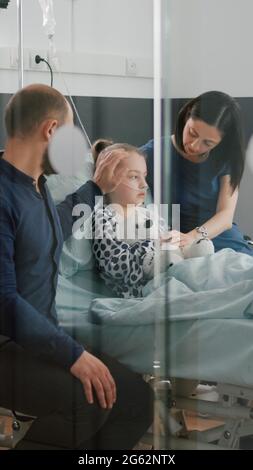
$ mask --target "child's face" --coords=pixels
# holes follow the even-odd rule
[[[110,203],[116,203],[126,207],[129,204],[139,205],[143,203],[146,195],[147,185],[146,181],[147,169],[146,163],[144,157],[135,152],[128,152],[127,157],[123,159],[120,165],[120,169],[126,168],[127,170],[126,174],[120,183],[114,191],[109,194]]]

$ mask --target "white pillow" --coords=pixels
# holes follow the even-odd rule
[[[91,240],[85,239],[77,240],[72,236],[64,243],[59,268],[60,273],[65,277],[70,277],[80,270],[91,270],[94,266],[94,260],[91,245]],[[66,196],[74,192],[87,181],[92,178],[94,171],[94,163],[90,154],[85,163],[85,168],[83,172],[71,177],[59,175],[51,175],[47,177],[47,183],[49,190],[56,205],[64,200]]]

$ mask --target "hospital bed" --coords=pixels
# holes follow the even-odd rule
[[[253,340],[252,304],[253,298],[253,260],[246,255],[239,255],[227,249],[215,255],[205,264],[202,259],[188,260],[172,268],[169,275],[165,273],[159,289],[154,292],[152,280],[147,286],[145,299],[119,299],[114,297],[97,276],[94,269],[87,270],[77,269],[70,277],[60,276],[57,303],[60,322],[64,328],[86,347],[100,350],[114,357],[135,371],[145,375],[154,376],[154,382],[159,400],[159,411],[167,425],[163,436],[159,436],[159,444],[166,448],[225,448],[239,448],[240,437],[253,435],[253,410],[250,405],[253,400]],[[220,425],[205,432],[192,431],[187,433],[184,423],[185,410],[194,411],[205,417],[214,417],[222,421]],[[215,384],[218,395],[218,401],[209,401],[197,396],[189,395],[187,388],[174,386],[180,379],[184,379],[184,385],[188,382]],[[168,281],[170,302],[167,312],[164,306],[166,293],[164,287]],[[153,441],[154,436],[150,436],[149,441]]]

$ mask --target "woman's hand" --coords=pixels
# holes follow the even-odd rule
[[[172,244],[181,248],[191,245],[196,239],[196,238],[192,232],[187,233],[185,234],[181,232],[174,230],[170,231],[169,231],[162,235],[161,239],[161,244],[165,242],[168,243],[168,242]]]
[[[163,232],[160,238],[160,242],[161,244],[165,243],[169,243],[176,246],[180,246],[181,234],[179,231],[173,230],[171,231]]]
[[[189,246],[199,237],[195,237],[193,233],[191,232],[185,234],[181,233],[180,236],[181,234],[180,243],[180,248],[187,247],[185,246]]]
[[[103,194],[109,193],[115,190],[120,183],[122,179],[126,174],[129,169],[123,164],[122,160],[127,157],[127,152],[117,150],[113,150],[99,156],[97,161],[96,168],[93,180],[100,188]]]

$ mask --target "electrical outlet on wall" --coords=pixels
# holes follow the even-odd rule
[[[47,60],[47,51],[45,50],[40,50],[36,49],[38,50],[30,50],[29,53],[29,68],[33,70],[44,71],[46,70],[46,65],[44,62],[40,62],[38,65],[35,61],[36,54],[43,58]]]
[[[137,74],[137,63],[135,59],[133,58],[128,57],[127,59],[126,57],[126,75],[129,76],[136,76]]]

